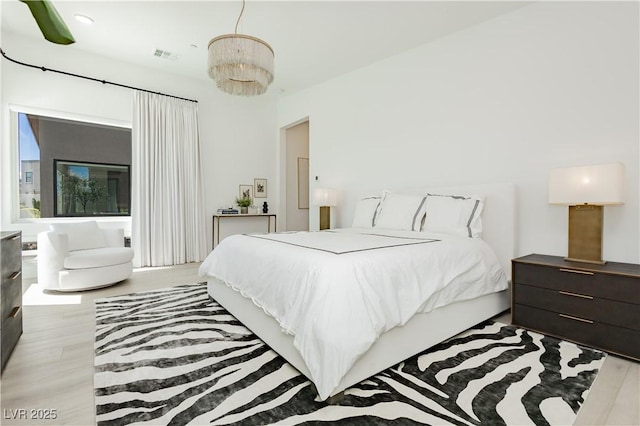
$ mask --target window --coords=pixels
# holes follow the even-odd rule
[[[54,160],[56,176],[54,199],[54,213],[56,217],[63,216],[120,215],[129,216],[130,197],[129,192],[129,166],[72,162],[68,161]]]
[[[17,112],[18,129],[20,218],[46,218],[62,216],[84,217],[89,216],[130,216],[130,196],[131,130],[127,128],[27,113]]]

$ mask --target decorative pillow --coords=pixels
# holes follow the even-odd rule
[[[426,197],[421,195],[413,195],[397,194],[385,192],[375,219],[375,227],[390,229],[419,231],[422,220],[425,214],[425,201]]]
[[[475,196],[428,194],[426,201],[426,216],[423,231],[430,232],[435,232],[477,238],[481,238],[482,228],[481,214],[483,207],[483,202],[482,198]]]
[[[60,233],[64,233],[68,235],[68,245],[69,251],[101,248],[106,246],[106,242],[103,233],[95,221],[87,221],[83,222],[53,223],[49,225],[52,231]]]
[[[352,227],[365,228],[372,228],[374,225],[377,211],[382,197],[366,197],[361,199],[357,202],[352,223]]]

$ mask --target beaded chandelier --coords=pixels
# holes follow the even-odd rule
[[[237,29],[245,7],[245,0],[243,1],[242,9],[236,23],[234,34],[227,34],[215,37],[208,44],[208,75],[213,79],[220,90],[233,95],[253,96],[265,93],[268,87],[272,83],[274,76],[274,53],[272,48],[264,41],[258,38],[242,34],[238,34]]]

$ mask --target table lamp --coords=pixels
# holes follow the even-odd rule
[[[568,255],[565,260],[600,264],[606,263],[602,258],[603,206],[623,204],[624,166],[620,163],[606,164],[552,169],[549,174],[549,204],[569,205],[568,228]]]
[[[314,205],[320,206],[320,230],[330,229],[330,207],[337,205],[337,190],[330,188],[319,188],[314,190]]]

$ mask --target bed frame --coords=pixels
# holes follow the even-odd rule
[[[339,394],[345,389],[366,379],[432,346],[508,309],[510,301],[507,290],[466,301],[458,302],[425,313],[417,314],[403,326],[392,329],[382,335],[367,352],[355,364],[343,378],[331,396]],[[510,276],[511,270],[510,260],[515,256],[516,238],[516,190],[514,185],[508,184],[486,185],[402,190],[403,193],[422,193],[426,191],[444,194],[485,195],[485,207],[482,215],[483,223],[483,239],[489,243],[496,253],[505,272]],[[208,292],[215,300],[311,381],[309,370],[293,343],[293,336],[283,333],[280,326],[274,318],[268,315],[250,300],[216,279],[208,278]]]

